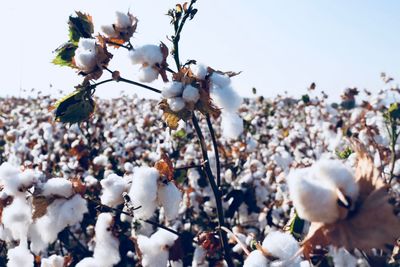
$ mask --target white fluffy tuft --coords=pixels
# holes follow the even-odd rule
[[[176,219],[179,213],[179,210],[180,204],[182,200],[182,194],[179,190],[174,184],[170,182],[166,185],[161,185],[158,190],[158,199],[160,204],[164,209],[165,213],[165,217],[169,220],[171,220]]]
[[[182,96],[183,100],[187,102],[191,102],[195,103],[199,100],[200,96],[199,91],[198,89],[190,85],[187,85],[184,90]]]

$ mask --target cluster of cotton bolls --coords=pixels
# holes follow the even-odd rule
[[[166,99],[169,106],[172,111],[178,112],[185,108],[186,104],[190,103],[195,104],[199,100],[200,96],[199,89],[191,85],[185,85],[180,82],[175,81],[171,82],[167,82],[162,91],[162,96]]]
[[[136,48],[130,52],[130,59],[134,65],[141,65],[139,70],[138,77],[137,77],[139,81],[149,83],[157,79],[159,75],[159,71],[157,65],[159,65],[163,62],[164,58],[162,53],[160,47],[156,45],[152,45],[144,45]]]
[[[163,152],[169,155],[175,167],[200,166],[202,162],[199,145],[189,124],[180,123],[178,130],[166,131],[162,126],[162,112],[157,112],[157,101],[142,99],[136,96],[126,96],[113,100],[98,99],[98,109],[87,127],[70,127],[54,122],[47,110],[53,101],[45,95],[29,99],[10,98],[2,99],[0,123],[0,162],[7,162],[0,166],[1,200],[4,206],[1,218],[0,239],[5,241],[8,258],[8,266],[32,266],[34,257],[40,255],[42,266],[60,266],[66,254],[72,251],[74,264],[82,266],[97,266],[100,261],[111,266],[120,263],[130,267],[135,262],[150,266],[167,266],[169,249],[183,241],[184,257],[172,264],[201,266],[217,264],[218,260],[200,245],[184,241],[173,234],[154,228],[142,220],[151,220],[166,225],[180,233],[185,232],[195,236],[213,226],[216,207],[212,190],[201,167],[175,171],[176,184],[168,181],[153,167]],[[234,243],[233,259],[238,265],[291,263],[307,266],[296,253],[299,243],[281,231],[293,215],[295,206],[299,216],[311,221],[331,222],[344,214],[336,203],[351,204],[358,195],[353,176],[354,152],[347,159],[337,160],[337,152],[346,149],[349,145],[345,138],[351,131],[375,156],[376,165],[387,170],[390,157],[379,157],[388,141],[381,110],[384,97],[380,95],[370,96],[375,99],[370,107],[359,106],[349,111],[334,107],[324,98],[313,96],[306,102],[285,96],[268,99],[259,98],[239,100],[232,92],[228,76],[213,72],[210,77],[211,97],[222,113],[221,121],[225,112],[237,114],[239,106],[243,133],[233,140],[229,135],[221,135],[219,140],[223,205],[228,226],[250,250],[249,239],[259,240],[265,251],[256,249],[247,257],[242,249]],[[360,256],[355,258],[342,249],[331,248],[328,253],[340,267],[341,262],[360,263]],[[187,86],[175,82],[165,84],[179,93],[164,96],[169,99],[182,97]],[[39,216],[33,203],[34,195],[48,207]],[[138,209],[133,211],[134,217],[118,213],[115,209],[129,213],[124,193],[129,196],[131,206]],[[207,69],[192,65],[191,70],[196,77],[206,77]],[[212,170],[216,175],[214,152],[210,148],[209,153]],[[219,118],[214,126],[217,134],[225,131]],[[73,236],[88,250],[89,254],[79,249]],[[199,121],[208,141],[205,121]],[[76,180],[81,182],[86,190],[77,190]],[[7,259],[0,258],[0,265],[6,265]],[[331,211],[321,215],[321,208]],[[393,188],[400,190],[395,180]],[[137,248],[144,257],[139,258]],[[285,254],[278,249],[291,252]],[[265,256],[266,251],[273,257]]]

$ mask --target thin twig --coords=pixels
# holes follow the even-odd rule
[[[128,50],[132,50],[132,46],[126,46],[122,44],[116,43],[112,41],[107,40],[106,43],[109,44],[116,46],[122,47]]]
[[[124,82],[130,84],[136,85],[137,86],[142,87],[144,88],[160,94],[161,94],[161,90],[145,85],[135,81],[129,80],[121,77],[117,80],[120,82]]]
[[[214,129],[209,115],[207,113],[206,118],[207,124],[211,137],[213,145],[213,147],[215,155],[216,165],[217,187],[219,188],[221,185],[221,168],[217,141]]]
[[[90,253],[90,252],[79,240],[71,231],[67,226],[66,231],[73,239],[77,244],[79,248],[80,247],[85,253]]]
[[[217,211],[218,223],[218,230],[221,240],[221,244],[224,250],[224,257],[229,267],[233,267],[234,265],[231,256],[231,252],[229,247],[226,233],[222,231],[221,227],[225,226],[224,214],[222,204],[222,196],[220,191],[217,186],[215,179],[212,173],[207,153],[207,148],[204,137],[195,114],[193,114],[192,119],[193,124],[199,140],[203,158],[205,164],[204,167],[205,172],[213,192],[215,198]]]
[[[200,165],[191,165],[178,167],[174,168],[175,171],[186,170],[190,169],[195,168],[203,167],[205,165],[201,164],[198,164]]]

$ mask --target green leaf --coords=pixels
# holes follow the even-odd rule
[[[306,94],[302,96],[302,101],[306,104],[310,102],[310,98],[308,94]]]
[[[290,224],[290,233],[298,240],[300,239],[302,234],[305,222],[304,220],[300,218],[297,214],[297,212],[295,212],[295,215]]]
[[[70,41],[77,44],[79,41],[80,37],[87,38],[92,38],[92,35],[94,31],[94,29],[91,16],[78,11],[77,13],[76,11],[76,17],[71,16],[70,15],[68,25],[69,23],[69,35]]]
[[[394,119],[399,119],[400,117],[400,109],[398,103],[392,103],[389,108],[388,111],[389,115]]]
[[[342,151],[337,150],[336,152],[337,156],[341,159],[347,159],[353,152],[351,148],[349,147],[345,147],[347,148]]]
[[[66,123],[79,123],[86,120],[90,118],[93,113],[95,109],[95,102],[87,91],[83,90],[84,91],[76,91],[57,101],[54,107],[57,110],[55,111],[56,121]]]
[[[62,66],[66,66],[74,68],[75,66],[73,62],[73,60],[77,46],[74,44],[69,42],[64,44],[60,47],[55,50],[56,56],[51,63]]]
[[[186,131],[183,129],[179,129],[181,130],[176,131],[174,135],[174,137],[181,139],[185,137],[186,135]]]

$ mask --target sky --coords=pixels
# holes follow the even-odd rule
[[[198,0],[196,6],[199,10],[193,21],[186,24],[182,34],[180,48],[181,61],[193,59],[220,70],[243,71],[232,81],[236,89],[242,96],[251,96],[253,87],[257,88],[257,94],[272,97],[287,91],[290,95],[297,96],[304,94],[311,83],[315,81],[318,91],[324,90],[335,100],[346,87],[355,86],[376,91],[385,87],[379,76],[384,71],[396,79],[400,73],[400,12],[400,2],[395,0],[376,1],[372,0],[338,0],[334,1],[320,0],[213,0]],[[120,0],[116,1],[102,0],[14,0],[1,2],[0,24],[3,36],[0,45],[1,57],[3,61],[0,88],[0,96],[14,95],[24,96],[33,88],[58,97],[71,91],[82,80],[73,69],[52,65],[53,51],[68,39],[67,19],[75,10],[90,13],[93,17],[96,33],[101,25],[114,23],[115,11],[129,11],[139,18],[138,28],[132,40],[133,45],[156,44],[162,41],[169,45],[167,36],[172,34],[172,28],[166,15],[168,9],[174,7],[177,1],[165,0]],[[158,97],[153,93],[128,85],[117,83],[98,88],[96,95],[107,98],[118,97],[121,91],[147,97]],[[134,80],[139,68],[131,64],[126,51],[120,49],[111,51],[115,55],[109,68],[120,70],[123,77]],[[154,82],[152,86],[162,88],[162,82]],[[170,65],[174,66],[171,58]]]

